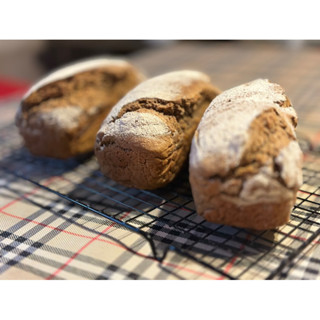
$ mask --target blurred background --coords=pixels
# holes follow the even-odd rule
[[[222,47],[231,47],[235,50],[245,47],[253,50],[257,48],[267,50],[272,47],[277,47],[289,52],[291,51],[302,50],[306,47],[316,47],[320,46],[320,41],[308,41],[298,40],[276,41],[202,41],[148,40],[0,40],[0,76],[30,82],[37,80],[40,76],[49,71],[69,62],[80,59],[98,55],[115,55],[130,58],[146,52],[152,52],[175,47],[183,46],[187,49],[187,45],[204,47],[211,50],[211,54],[214,55],[216,50]],[[188,64],[193,65],[195,59],[189,59]],[[181,56],[188,56],[187,52],[181,52]]]
[[[211,77],[213,83],[222,90],[259,78],[265,78],[278,83],[285,88],[286,92],[298,113],[300,132],[305,131],[312,132],[320,141],[320,109],[319,105],[320,97],[320,41],[310,40],[247,40],[224,41],[192,40],[11,40],[0,40],[0,107],[5,98],[8,105],[8,98],[16,97],[12,102],[13,106],[17,106],[22,95],[30,85],[52,70],[76,60],[102,55],[106,55],[125,59],[132,63],[150,77],[173,70],[184,69],[193,69],[205,72]],[[13,107],[11,117],[15,111]]]

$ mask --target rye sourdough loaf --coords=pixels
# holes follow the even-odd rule
[[[101,58],[96,58],[75,63],[61,68],[47,76],[30,88],[23,98],[16,116],[16,124],[24,140],[26,146],[32,154],[63,159],[93,151],[96,134],[102,122],[113,106],[131,89],[144,79],[138,70],[124,60]]]
[[[126,186],[144,189],[155,189],[164,186],[174,179],[188,156],[192,137],[204,111],[212,100],[220,91],[211,84],[208,76],[200,72],[184,70],[164,74],[145,81],[128,93],[112,110],[102,125],[97,135],[95,151],[102,173],[114,180]]]
[[[297,191],[302,182],[302,154],[295,135],[295,127],[297,123],[297,116],[283,89],[277,84],[271,83],[267,80],[258,79],[223,92],[213,100],[203,116],[193,138],[189,162],[190,181],[197,212],[207,220],[216,223],[260,230],[270,229],[284,224],[288,222],[292,208],[295,202]]]

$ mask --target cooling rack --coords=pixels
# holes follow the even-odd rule
[[[21,146],[21,141],[14,126],[10,125],[0,129],[0,170],[18,180],[22,179],[62,198],[72,206],[77,206],[101,216],[124,228],[140,235],[150,244],[153,257],[159,261],[163,261],[169,251],[173,251],[206,267],[229,279],[245,279],[256,278],[265,279],[284,278],[294,264],[295,259],[311,245],[320,234],[320,159],[319,150],[313,150],[307,140],[299,141],[305,155],[303,171],[304,182],[298,194],[289,224],[273,230],[259,232],[210,223],[198,216],[195,210],[188,181],[187,167],[181,173],[168,187],[151,192],[124,187],[105,177],[101,174],[94,156],[88,155],[79,159],[63,160],[55,160],[33,156]],[[54,187],[49,187],[43,182],[52,177],[58,178],[62,182]]]

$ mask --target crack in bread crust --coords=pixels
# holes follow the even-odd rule
[[[96,148],[96,153],[99,159],[99,150],[102,146],[109,148],[108,153],[109,155],[105,165],[101,166],[102,172],[109,177],[127,186],[145,189],[153,189],[162,187],[172,181],[186,160],[188,155],[193,134],[204,111],[211,101],[211,97],[199,95],[197,99],[193,99],[185,102],[182,106],[177,103],[161,101],[160,107],[157,103],[158,99],[153,99],[143,100],[139,100],[126,106],[119,117],[112,122],[120,119],[126,114],[133,112],[154,114],[167,124],[170,133],[169,136],[155,137],[153,142],[149,139],[128,136],[125,140],[115,136],[103,136],[103,134],[98,135],[98,139],[101,139]],[[121,164],[120,171],[118,167],[120,158],[125,161],[126,165]],[[161,146],[160,149],[154,150],[154,144]],[[189,109],[184,112],[186,105]],[[146,159],[147,163],[141,160]],[[128,159],[126,162],[124,158]]]
[[[231,186],[230,190],[226,189],[221,194],[236,196],[240,194],[242,190],[244,181],[250,177],[256,174],[265,166],[269,166],[274,174],[276,179],[284,186],[287,186],[280,174],[281,169],[276,162],[276,158],[279,154],[280,150],[287,146],[292,141],[296,141],[296,138],[292,128],[284,117],[274,108],[271,108],[264,111],[252,121],[248,133],[249,138],[243,151],[243,154],[238,167],[230,169],[228,173],[224,175],[215,175],[210,177],[211,180],[218,179],[223,183],[225,183],[229,180],[233,179],[233,183],[229,182]]]
[[[302,154],[297,141],[294,129],[297,121],[297,117],[291,103],[280,86],[265,80],[259,79],[249,83],[233,88],[224,92],[212,101],[200,123],[192,143],[192,150],[190,156],[190,182],[197,212],[207,220],[215,223],[219,223],[262,230],[272,228],[288,222],[297,191],[302,182]]]
[[[121,106],[121,102],[113,109],[103,124],[97,135],[95,152],[102,172],[110,178],[126,186],[144,189],[155,189],[164,186],[173,180],[187,159],[193,135],[204,111],[212,100],[220,91],[206,81],[190,81],[186,87],[175,81],[175,88],[181,95],[172,101],[158,98],[148,98],[140,97],[133,90],[134,100]],[[145,127],[147,119],[154,119],[148,115],[154,115],[158,123],[150,121],[150,126],[143,132],[138,128],[139,123]],[[160,79],[165,92],[158,92],[159,96],[166,93],[171,88],[169,84],[165,86],[165,77]],[[167,130],[157,130],[157,124],[165,126]],[[123,101],[128,101],[125,96]],[[187,98],[184,92],[188,93]],[[151,84],[147,83],[147,88]]]
[[[296,140],[292,127],[288,125],[287,121],[273,108],[263,111],[258,117],[256,117],[253,121],[250,126],[248,133],[249,138],[244,149],[242,157],[238,168],[235,168],[231,175],[237,178],[241,178],[246,176],[255,174],[259,171],[261,167],[271,162],[274,163],[274,159],[279,153],[279,151],[290,143],[290,141]]]
[[[143,108],[146,109],[151,109],[168,116],[173,116],[179,121],[186,115],[190,117],[198,99],[193,99],[183,100],[176,102],[168,101],[160,99],[140,99],[124,106],[119,113],[117,117],[112,120],[112,122],[122,117],[125,113],[129,112],[136,111]]]
[[[47,84],[31,94],[22,101],[22,105],[23,111],[27,110],[48,100],[66,97],[72,95],[76,92],[79,94],[84,91],[99,87],[109,90],[118,82],[126,78],[131,78],[133,70],[127,71],[118,67],[110,68],[112,67],[104,68],[101,67],[96,69],[82,72],[61,80],[58,80],[52,83]],[[83,107],[87,107],[85,103]]]
[[[141,81],[139,72],[129,65],[122,67],[116,66],[100,67],[79,73],[72,76],[49,83],[32,92],[22,100],[20,110],[16,116],[16,123],[27,147],[33,154],[64,159],[88,152],[92,152],[94,148],[95,136],[101,124],[113,106],[131,89]],[[73,110],[78,110],[76,117]]]

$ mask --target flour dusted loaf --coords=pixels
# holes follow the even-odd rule
[[[302,153],[297,141],[294,129],[297,123],[297,116],[283,89],[277,84],[271,83],[267,80],[259,79],[225,91],[214,99],[206,111],[195,133],[192,143],[189,166],[191,186],[197,212],[207,220],[216,223],[260,230],[270,229],[284,224],[288,222],[292,208],[295,202],[297,190],[302,183]]]
[[[126,186],[144,189],[155,189],[164,186],[173,180],[187,158],[191,143],[192,137],[204,111],[212,100],[220,91],[211,84],[208,76],[200,72],[184,70],[168,73],[145,81],[128,93],[112,110],[102,125],[97,135],[95,151],[102,173],[114,180]]]
[[[59,69],[44,78],[30,88],[23,98],[16,116],[16,124],[24,140],[26,146],[33,154],[37,155],[64,159],[93,151],[96,134],[102,122],[112,107],[132,88],[142,81],[143,77],[138,70],[124,60],[101,58],[96,58],[75,63]]]

